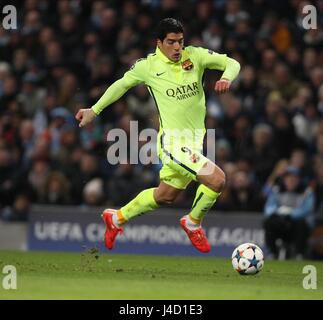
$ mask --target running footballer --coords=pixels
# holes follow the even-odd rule
[[[118,210],[107,209],[101,214],[106,225],[105,244],[108,249],[113,249],[117,235],[123,231],[123,225],[133,218],[141,214],[150,212],[165,204],[171,204],[176,198],[188,185],[193,180],[200,184],[197,190],[190,212],[180,219],[180,224],[197,250],[205,253],[210,251],[211,247],[201,225],[203,218],[216,201],[225,185],[225,174],[220,168],[201,153],[205,131],[205,116],[206,112],[205,97],[202,85],[202,79],[205,68],[223,71],[221,78],[215,85],[215,92],[224,93],[230,89],[231,82],[237,77],[240,69],[240,63],[224,54],[219,54],[207,49],[190,46],[184,47],[184,33],[182,23],[169,17],[159,23],[157,30],[157,47],[155,53],[150,54],[145,58],[139,59],[123,77],[111,85],[95,105],[87,109],[81,109],[77,112],[76,117],[82,127],[88,124],[105,108],[120,98],[131,88],[139,84],[146,85],[156,104],[158,110],[160,126],[158,137],[158,154],[163,164],[160,173],[160,182],[159,187],[143,190],[131,201]],[[181,132],[180,136],[173,132]]]

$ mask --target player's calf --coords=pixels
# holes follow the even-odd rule
[[[180,192],[181,194],[182,190],[175,188],[163,182],[161,182],[159,186],[155,189],[154,194],[154,198],[157,204],[159,205],[163,205],[172,204],[176,199]]]

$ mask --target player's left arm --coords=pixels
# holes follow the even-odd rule
[[[239,73],[240,69],[240,63],[236,60],[232,58],[228,57],[226,57],[226,61],[225,68],[220,80],[216,81],[214,90],[218,93],[224,93],[228,91],[229,91],[232,81],[236,78]]]
[[[217,81],[215,85],[215,91],[218,93],[223,93],[227,92],[230,88],[232,81],[236,78],[239,73],[240,69],[240,63],[236,60],[227,56],[226,54],[220,54],[210,50],[202,48],[198,48],[198,53],[199,59],[204,69],[210,69],[223,71],[223,73],[220,80]]]

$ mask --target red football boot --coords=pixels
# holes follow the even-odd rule
[[[199,228],[195,230],[191,230],[186,227],[186,218],[185,216],[180,219],[180,224],[181,226],[188,236],[191,242],[196,249],[203,253],[208,253],[211,249],[211,247],[205,234],[201,226]]]
[[[105,222],[106,228],[104,242],[105,240],[105,245],[109,250],[113,249],[115,241],[116,238],[118,234],[123,232],[123,228],[122,227],[118,227],[114,225],[112,218],[113,214],[118,210],[110,209],[106,209],[101,216]]]

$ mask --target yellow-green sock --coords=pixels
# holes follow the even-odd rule
[[[216,192],[205,186],[201,184],[198,188],[196,194],[189,216],[192,221],[197,224],[200,224],[207,213],[212,207],[221,193]]]
[[[153,195],[154,191],[157,188],[152,188],[141,191],[133,200],[132,200],[118,211],[118,220],[120,224],[122,224],[134,217],[151,211],[158,208],[159,206],[156,202]]]

